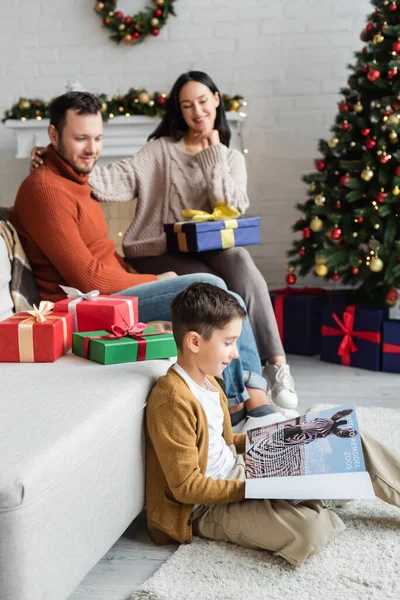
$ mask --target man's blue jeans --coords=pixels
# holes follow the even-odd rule
[[[194,282],[205,282],[227,290],[225,282],[220,278],[211,274],[202,273],[185,275],[135,286],[119,292],[119,295],[126,295],[137,296],[139,300],[139,317],[142,322],[157,320],[170,320],[170,304],[177,294]],[[229,406],[245,401],[250,397],[245,386],[266,390],[266,381],[262,375],[262,368],[254,336],[248,318],[245,318],[243,325],[242,332],[237,344],[240,357],[234,360],[224,371],[224,378],[227,396],[229,400]],[[241,296],[234,294],[241,305],[245,306]]]

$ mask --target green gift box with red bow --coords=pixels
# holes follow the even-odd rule
[[[98,331],[74,333],[72,341],[72,352],[78,356],[106,365],[169,358],[177,355],[177,348],[172,333],[160,332],[141,323],[129,328],[122,328],[114,325],[109,331]]]

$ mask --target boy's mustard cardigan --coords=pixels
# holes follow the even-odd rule
[[[194,504],[222,504],[243,501],[245,493],[245,482],[241,481],[215,480],[205,476],[208,458],[208,450],[209,440],[207,419],[203,409],[185,382],[171,366],[165,377],[160,378],[150,394],[146,411],[146,492],[147,518],[150,535],[157,544],[170,543],[174,540],[184,543],[192,542],[192,530],[191,515]],[[221,405],[224,414],[223,437],[228,445],[234,444],[239,454],[245,451],[245,434],[232,434],[227,399],[215,379],[210,377],[211,383],[220,390]]]

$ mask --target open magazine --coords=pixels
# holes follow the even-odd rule
[[[370,478],[365,466],[358,424],[354,405],[344,405],[315,413],[307,413],[306,415],[269,426],[260,427],[247,432],[245,460],[246,464],[246,498],[302,500],[309,499],[366,499],[375,497]]]

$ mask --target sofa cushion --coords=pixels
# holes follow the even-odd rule
[[[14,305],[10,290],[11,274],[11,265],[6,244],[2,236],[0,234],[0,322],[12,315]]]

